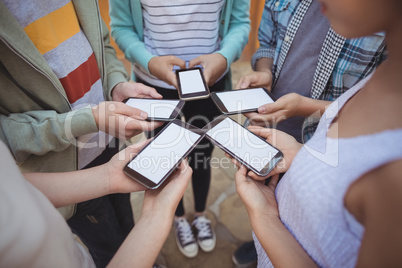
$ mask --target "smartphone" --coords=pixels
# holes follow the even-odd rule
[[[146,187],[150,189],[154,189],[160,186],[179,165],[184,158],[191,152],[204,136],[204,132],[200,129],[196,127],[177,119],[167,124],[167,126],[127,164],[124,168],[124,172],[130,177]]]
[[[197,67],[193,68],[176,70],[176,74],[178,85],[178,91],[180,99],[185,100],[192,100],[208,98],[210,95],[209,89],[204,78],[201,68]]]
[[[156,99],[135,98],[130,98],[123,101],[130,106],[142,110],[148,114],[147,121],[171,121],[175,119],[179,114],[183,107],[185,102],[181,100]]]
[[[253,88],[249,89],[245,89],[228,91],[220,92],[212,92],[211,97],[215,104],[223,113],[228,115],[241,113],[252,112],[256,112],[260,106],[269,103],[273,103],[276,99],[268,89],[264,88]]]
[[[206,137],[214,144],[230,155],[255,173],[260,176],[267,176],[269,173],[283,157],[283,153],[263,139],[242,126],[226,115],[221,115],[203,128]]]

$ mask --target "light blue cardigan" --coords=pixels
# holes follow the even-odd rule
[[[141,4],[140,0],[109,0],[110,6],[111,30],[111,34],[119,47],[124,53],[126,58],[131,62],[139,64],[149,72],[148,67],[149,60],[158,55],[153,55],[147,50],[143,41],[143,21]],[[226,0],[221,13],[219,34],[222,40],[220,45],[220,49],[216,52],[224,56],[227,61],[227,69],[229,69],[231,64],[240,57],[242,51],[247,43],[250,29],[249,11],[250,5],[250,0]]]

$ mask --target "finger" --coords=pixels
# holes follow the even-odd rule
[[[268,178],[270,176],[266,175],[268,176],[260,176],[253,172],[254,171],[250,171],[247,173],[247,177],[248,176],[254,180],[258,181],[262,181]]]
[[[124,103],[113,103],[108,106],[108,109],[113,112],[115,109],[116,114],[124,115],[130,117],[134,119],[145,119],[149,116],[148,115],[146,112],[136,108],[130,106]]]
[[[233,158],[232,158],[231,162],[238,168],[240,168],[242,165],[240,162]]]
[[[196,57],[198,58],[193,58],[195,59],[190,60],[189,64],[189,68],[192,68],[196,66],[197,65],[202,65],[203,61],[202,63],[202,58],[200,57]]]
[[[238,177],[243,178],[245,179],[247,174],[247,170],[245,166],[243,165],[241,165],[236,173],[236,179],[238,179]]]
[[[270,138],[273,134],[275,131],[274,129],[259,127],[261,126],[249,126],[248,129],[249,130],[255,134],[261,137],[266,138]]]
[[[267,114],[275,112],[280,109],[281,109],[281,106],[276,103],[269,103],[264,105],[263,105],[258,108],[258,113],[263,114]]]
[[[275,174],[277,175],[272,176],[270,182],[269,180],[268,187],[269,187],[274,190],[275,190],[276,187],[278,183],[279,179],[279,174]]]
[[[276,175],[280,173],[278,172],[277,168],[273,168],[275,169],[272,169],[268,175],[268,177],[271,177]]]
[[[206,70],[205,68],[203,73],[205,81],[208,86],[212,86],[214,81],[211,80],[212,75],[211,74],[207,69]]]
[[[148,139],[148,140],[143,141],[129,146],[121,152],[125,156],[125,160],[133,159],[151,140],[152,139]]]
[[[251,118],[259,116],[259,114],[254,112],[249,112],[248,113],[244,113],[242,114],[248,118]]]
[[[265,127],[270,125],[272,121],[270,121],[271,117],[269,115],[265,115],[255,114],[251,117],[249,117],[250,123],[250,125],[265,126]]]
[[[162,98],[162,95],[161,95],[153,88],[145,85],[141,83],[137,83],[137,91],[138,95],[137,97],[147,98],[160,99]]]
[[[172,69],[173,71],[173,66],[176,66],[174,65],[178,66],[183,69],[186,68],[186,62],[183,60],[177,57],[172,57],[170,63],[171,65],[172,63]]]
[[[179,169],[181,174],[182,173],[191,173],[191,175],[193,171],[191,167],[190,167],[188,162],[187,159],[184,159],[180,164]]]
[[[166,74],[166,78],[168,83],[169,84],[173,86],[177,89],[178,89],[178,86],[176,74],[172,71],[173,72],[169,72]]]
[[[245,89],[245,88],[249,87],[250,83],[250,80],[248,76],[243,76],[238,82],[236,86],[236,89]]]
[[[128,139],[143,132],[144,131],[150,131],[151,129],[150,125],[151,123],[147,121],[143,121],[129,118],[132,120],[126,120],[123,125],[122,123],[119,127],[119,136]]]

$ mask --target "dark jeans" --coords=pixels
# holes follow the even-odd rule
[[[87,247],[97,267],[106,267],[126,237],[134,226],[134,222],[130,199],[130,194],[113,194],[83,202],[77,204],[77,210],[75,215],[67,221],[72,230],[82,241]],[[117,143],[115,138],[104,151],[104,152],[83,169],[85,169],[100,165],[109,161],[119,150]]]
[[[211,176],[210,161],[213,146],[205,137],[189,155],[188,158],[189,164],[193,170],[192,181],[195,205],[195,210],[202,213],[205,209],[210,183]],[[186,101],[184,106],[182,112],[185,117],[187,122],[199,128],[203,127],[210,122],[221,113],[213,102],[211,98],[189,101]],[[173,90],[164,88],[156,87],[145,82],[137,79],[137,82],[140,82],[154,88],[162,95],[164,99],[179,99],[177,90]],[[224,91],[227,87],[227,79],[230,79],[230,75],[225,75],[222,79],[209,88],[210,92]],[[182,198],[175,213],[176,216],[183,216],[185,212],[184,211],[183,200]],[[151,136],[155,135],[165,126],[163,126],[152,132]]]

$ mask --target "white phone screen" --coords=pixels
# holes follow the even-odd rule
[[[129,167],[155,183],[157,185],[172,168],[195,143],[200,136],[200,135],[175,124],[171,124],[162,132],[138,155],[128,164]]]
[[[277,150],[232,120],[228,118],[226,118],[211,129],[205,134],[207,135],[219,143],[245,162],[260,172],[275,156],[279,152]]]
[[[185,71],[179,72],[181,88],[182,94],[186,94],[197,93],[206,91],[201,75],[200,71],[198,70],[188,70],[190,71]]]
[[[255,88],[257,89],[238,90],[222,92],[216,94],[220,99],[226,108],[228,112],[232,112],[250,109],[256,109],[262,105],[275,102],[271,98],[265,91],[263,88]]]
[[[130,106],[141,110],[147,113],[148,117],[157,118],[170,118],[170,117],[179,103],[179,100],[169,100],[147,99],[135,99],[131,98],[125,103]]]

